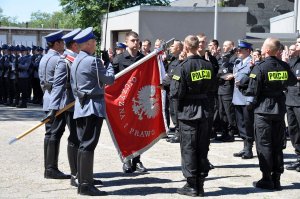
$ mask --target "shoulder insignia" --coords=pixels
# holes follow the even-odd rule
[[[256,78],[256,74],[251,73],[249,76],[251,78]]]
[[[177,80],[180,80],[180,76],[174,75],[173,74],[172,79],[179,81]]]
[[[73,63],[73,62],[75,58],[73,56],[67,55],[66,55],[65,59],[66,59],[72,63]]]

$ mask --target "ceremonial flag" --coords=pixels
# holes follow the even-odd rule
[[[165,136],[166,128],[166,123],[164,118],[162,90],[158,87],[161,83],[161,70],[164,70],[160,63],[158,52],[153,52],[116,75],[115,81],[113,85],[106,86],[105,91],[105,97],[107,118],[106,119],[113,141],[123,162],[127,161],[141,154],[157,142],[161,137]]]

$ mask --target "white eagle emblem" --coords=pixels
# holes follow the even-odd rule
[[[138,119],[141,120],[143,119],[143,115],[146,115],[148,119],[149,118],[153,118],[158,114],[160,106],[159,105],[159,101],[156,97],[156,88],[157,87],[148,85],[143,87],[138,91],[138,95],[136,100],[135,98],[132,99],[133,103],[132,108],[134,113],[139,116]]]

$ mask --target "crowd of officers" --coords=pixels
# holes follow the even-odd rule
[[[21,108],[27,108],[27,103],[30,102],[36,104],[42,104],[42,99],[43,93],[41,89],[38,74],[39,63],[43,55],[44,48],[37,46],[32,46],[32,47],[20,45],[15,46],[11,45],[4,44],[0,46],[0,104]],[[33,97],[31,100],[31,95],[33,92]]]
[[[207,41],[207,37],[203,34],[187,36],[184,41],[175,40],[166,52],[159,55],[163,60],[166,73],[160,88],[166,91],[167,96],[165,112],[168,127],[170,127],[170,117],[175,128],[169,130],[167,141],[173,143],[180,143],[182,171],[187,183],[176,191],[180,194],[192,196],[204,196],[204,181],[212,167],[208,159],[210,139],[226,142],[233,142],[236,136],[240,136],[244,142],[242,150],[232,155],[246,159],[253,158],[252,146],[255,141],[262,178],[253,185],[258,188],[281,190],[280,177],[284,170],[283,159],[283,151],[286,139],[286,126],[284,117],[287,112],[288,131],[298,159],[286,168],[300,171],[300,109],[300,88],[299,84],[300,74],[300,60],[296,52],[300,52],[300,38],[288,53],[278,39],[271,38],[266,39],[261,50],[252,50],[252,44],[240,39],[236,47],[233,41],[224,41],[222,53],[217,40]],[[1,56],[1,102],[19,107],[26,107],[33,87],[34,102],[40,103],[43,94],[43,109],[46,115],[42,121],[50,120],[45,124],[44,155],[45,178],[58,179],[71,179],[71,185],[76,187],[80,195],[106,195],[105,191],[101,191],[94,185],[101,185],[102,181],[93,178],[94,151],[98,142],[103,121],[105,117],[104,85],[114,84],[114,75],[151,53],[151,40],[140,41],[138,33],[131,31],[125,35],[125,43],[117,43],[115,51],[102,52],[102,59],[95,57],[96,42],[92,27],[90,27],[83,30],[78,28],[65,35],[60,31],[45,36],[49,50],[44,56],[40,47],[33,49],[23,46],[19,48],[3,45]],[[70,132],[67,151],[71,175],[66,175],[58,169],[59,143],[67,125]],[[141,162],[142,157],[138,156],[123,164],[123,173],[142,172],[148,171]],[[57,116],[57,112],[75,100],[74,107]],[[161,48],[163,40],[157,39],[153,48]],[[40,83],[41,95],[35,90],[36,82]],[[20,95],[23,99],[19,105]]]

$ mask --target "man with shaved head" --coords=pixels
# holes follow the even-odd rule
[[[245,94],[248,96],[257,96],[257,103],[254,110],[254,121],[256,146],[260,169],[262,173],[262,179],[253,184],[255,187],[265,189],[271,189],[281,190],[280,177],[284,170],[283,157],[284,140],[285,126],[284,117],[286,109],[285,108],[285,96],[283,92],[289,86],[294,85],[297,81],[288,64],[275,57],[280,48],[280,44],[279,40],[272,38],[267,38],[262,47],[262,52],[265,56],[265,60],[253,68],[250,75],[250,80],[248,88]]]
[[[187,58],[181,63],[179,71],[173,74],[172,79],[174,83],[171,83],[170,92],[171,97],[176,96],[178,99],[178,118],[181,137],[180,142],[182,162],[182,171],[187,180],[186,184],[181,188],[177,189],[177,193],[182,195],[197,196],[203,196],[204,192],[203,188],[204,178],[208,175],[209,169],[209,163],[207,159],[209,141],[208,120],[207,116],[208,110],[208,98],[207,93],[211,90],[213,71],[211,63],[199,56],[197,51],[199,46],[198,36],[190,35],[184,39],[184,50],[187,54]]]

